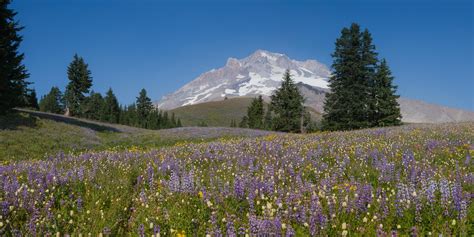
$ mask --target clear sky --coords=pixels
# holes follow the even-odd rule
[[[458,108],[474,110],[473,15],[473,2],[468,0],[421,0],[313,1],[234,1],[224,0],[220,1],[84,0],[15,0],[11,6],[18,12],[17,18],[25,28],[22,32],[24,39],[20,49],[26,54],[25,63],[31,75],[30,80],[40,96],[48,92],[52,86],[58,86],[63,90],[67,82],[66,68],[75,53],[83,57],[90,66],[94,82],[93,90],[103,93],[111,86],[121,103],[132,103],[141,88],[146,88],[151,98],[157,100],[207,71],[224,65],[228,57],[243,58],[258,49],[262,49],[285,54],[294,59],[315,59],[330,66],[332,60],[330,55],[334,48],[334,43],[342,28],[356,22],[371,32],[380,56],[386,58],[396,79],[401,96]]]

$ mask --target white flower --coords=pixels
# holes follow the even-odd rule
[[[345,223],[346,222],[342,223],[342,228],[344,231],[347,227],[347,224]]]
[[[281,229],[286,229],[286,224],[284,223],[282,223],[281,227],[283,228]]]
[[[368,221],[367,217],[364,217],[363,220],[364,224],[365,223]]]
[[[451,224],[454,225],[456,225],[456,221],[457,220],[453,219]]]
[[[3,222],[0,222],[0,228],[3,227],[4,223],[3,225]]]
[[[342,236],[347,236],[348,232],[347,230],[343,230],[342,232]]]

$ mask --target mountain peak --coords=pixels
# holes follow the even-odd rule
[[[270,96],[280,85],[285,71],[289,70],[295,82],[322,89],[328,89],[328,79],[330,75],[330,71],[325,65],[313,60],[300,61],[292,60],[285,55],[280,53],[275,53],[262,49],[258,49],[250,55],[242,59],[228,58],[224,67],[201,74],[199,77],[185,85],[177,91],[170,95],[163,97],[159,104],[159,108],[164,109],[171,109],[185,105],[190,105],[210,101],[220,100],[226,97],[249,96],[255,96],[259,95]]]

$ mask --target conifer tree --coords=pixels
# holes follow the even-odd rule
[[[264,118],[264,129],[267,130],[272,130],[272,120],[271,107],[269,106],[267,106],[267,108]]]
[[[81,104],[81,116],[89,119],[107,121],[103,119],[102,114],[102,110],[104,106],[104,100],[101,94],[100,93],[96,93],[93,91],[91,91],[90,96],[84,98],[83,102]]]
[[[182,127],[182,123],[179,117],[177,121],[177,126],[175,127]]]
[[[105,121],[113,123],[118,123],[120,114],[120,109],[118,101],[116,97],[111,88],[110,87],[104,98],[104,102],[102,110],[102,120]]]
[[[75,54],[72,61],[68,67],[67,71],[69,82],[66,88],[65,96],[66,106],[72,116],[81,115],[81,104],[85,98],[85,94],[88,93],[92,85],[92,79],[90,70],[88,68],[88,64],[86,64],[83,58]]]
[[[248,128],[248,117],[246,116],[244,116],[239,124],[239,127],[242,128]]]
[[[271,97],[271,108],[275,115],[273,122],[273,126],[277,131],[294,132],[301,132],[301,118],[304,112],[304,97],[300,93],[296,85],[292,79],[289,70],[287,70],[284,75],[283,80],[279,89],[277,89]]]
[[[52,87],[50,91],[47,95],[43,96],[39,104],[40,111],[47,112],[56,113],[61,114],[59,113],[63,113],[64,107],[62,103],[63,99],[62,94],[58,87]]]
[[[4,114],[17,106],[22,106],[24,102],[23,98],[25,97],[27,90],[28,83],[26,80],[29,76],[25,67],[22,63],[24,58],[24,54],[18,52],[22,37],[18,33],[23,29],[14,18],[17,13],[8,7],[11,1],[9,0],[2,0],[0,3],[0,114]]]
[[[255,128],[259,129],[263,128],[264,110],[263,99],[261,95],[257,98],[254,98],[251,103],[247,110],[248,126],[250,128]]]
[[[372,92],[374,103],[374,109],[372,114],[373,122],[373,126],[386,126],[401,125],[401,117],[399,105],[397,101],[399,97],[396,93],[397,86],[393,85],[393,77],[387,63],[385,59],[383,59],[377,69],[377,72],[374,78],[374,84]]]
[[[341,36],[336,41],[336,47],[335,51],[332,55],[334,60],[332,66],[334,70],[333,75],[329,81],[330,92],[326,94],[326,99],[324,107],[324,112],[322,124],[324,129],[329,130],[345,130],[356,129],[374,126],[379,126],[396,125],[400,123],[400,115],[399,106],[396,100],[398,98],[395,94],[396,88],[392,84],[392,78],[386,62],[378,66],[377,53],[373,44],[371,35],[366,28],[362,33],[358,24],[353,23],[350,28],[344,28],[341,32]]]
[[[28,89],[27,98],[26,106],[30,108],[37,109],[35,110],[39,109],[38,101],[36,93],[37,92],[33,89]]]
[[[152,110],[153,109],[153,105],[150,98],[147,95],[146,89],[142,89],[139,94],[137,98],[136,104],[137,118],[140,125],[143,126],[146,122],[146,120],[149,114]]]
[[[326,94],[326,99],[324,107],[323,124],[324,128],[328,130],[342,130],[362,128],[370,126],[369,117],[370,86],[373,75],[373,67],[376,62],[376,56],[368,30],[361,33],[359,25],[353,23],[350,28],[344,28],[341,32],[341,36],[336,41],[336,48],[332,56],[334,60],[332,66],[334,70],[333,74],[329,81],[330,92]]]

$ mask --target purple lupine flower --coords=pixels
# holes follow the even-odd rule
[[[235,237],[237,236],[235,232],[234,222],[233,224],[233,222],[229,220],[226,225],[226,236],[231,237]]]
[[[291,225],[288,225],[287,228],[286,235],[284,236],[289,237],[295,237],[296,235],[294,230]]]
[[[145,237],[145,228],[143,224],[140,224],[138,228],[138,235],[141,237]]]

